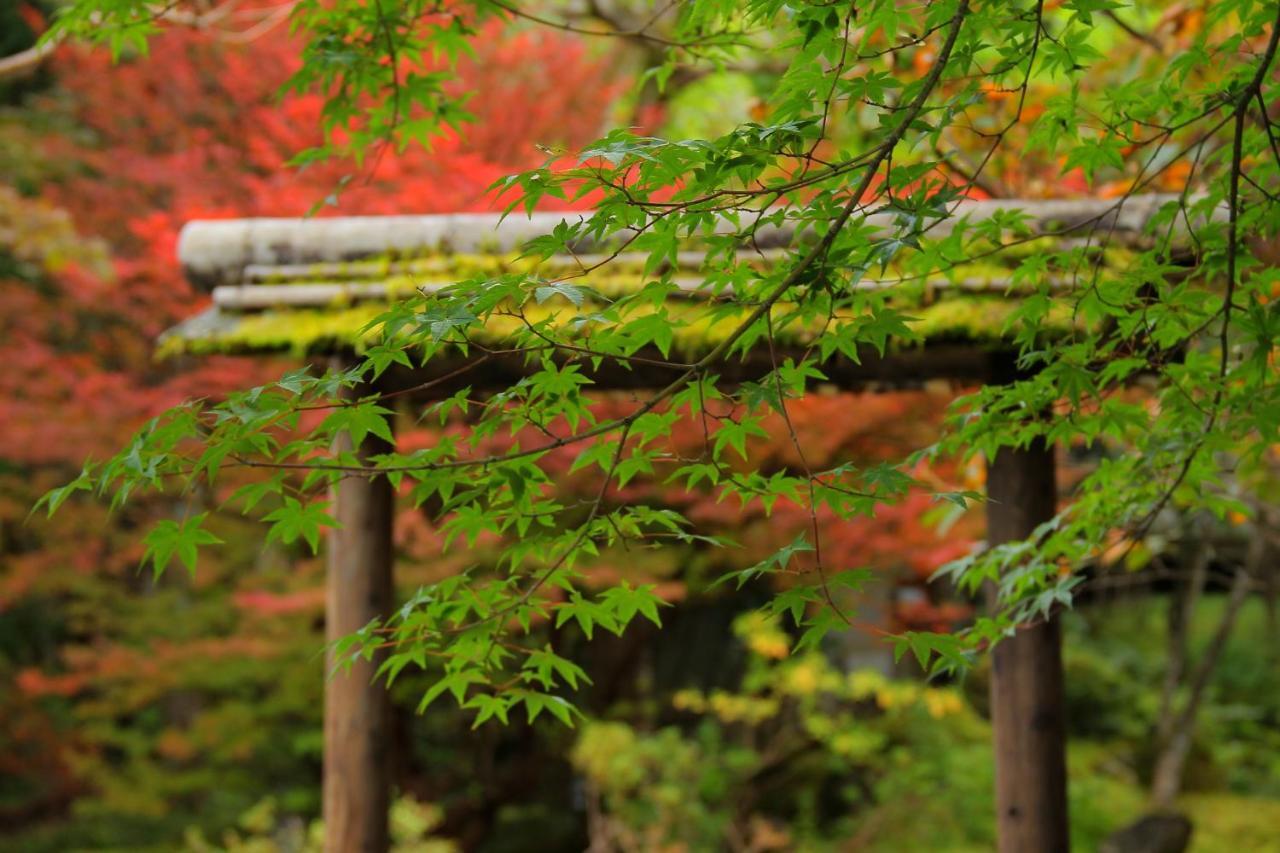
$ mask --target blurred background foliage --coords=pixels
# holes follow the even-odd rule
[[[190,218],[301,214],[343,179],[339,165],[293,172],[284,161],[316,140],[318,98],[273,96],[297,59],[282,27],[237,44],[200,31],[175,29],[156,41],[151,55],[111,67],[105,56],[63,47],[34,74],[0,87],[0,450],[0,833],[6,850],[300,851],[318,849],[323,564],[299,550],[262,543],[261,531],[231,512],[210,523],[227,544],[192,577],[170,572],[158,583],[139,572],[138,528],[183,509],[157,500],[111,516],[91,502],[67,507],[51,521],[26,515],[40,493],[73,474],[87,455],[114,449],[145,416],[186,396],[215,394],[277,372],[282,365],[226,359],[156,363],[153,336],[199,305],[173,260],[177,230]],[[856,604],[873,629],[816,650],[787,654],[789,622],[757,612],[769,589],[709,586],[722,572],[748,566],[793,539],[810,519],[797,509],[728,506],[676,487],[646,498],[676,503],[709,532],[732,536],[741,548],[603,554],[595,576],[655,584],[667,602],[662,632],[642,628],[586,646],[572,626],[545,629],[548,641],[575,655],[592,679],[579,701],[591,718],[572,731],[544,720],[476,730],[444,704],[415,715],[424,677],[396,683],[399,799],[393,817],[397,851],[982,850],[991,849],[991,762],[983,670],[956,684],[922,684],[908,659],[894,663],[876,631],[948,627],[966,619],[970,605],[925,582],[934,569],[980,542],[981,518],[947,516],[921,495],[866,521],[821,520],[825,542],[877,573],[871,594]],[[760,71],[724,70],[679,82],[663,97],[629,93],[629,76],[642,65],[567,36],[492,28],[463,74],[479,91],[467,137],[379,159],[373,172],[347,184],[338,211],[365,214],[488,209],[490,182],[621,122],[677,136],[713,135],[755,115]],[[1088,850],[1143,811],[1165,675],[1169,587],[1156,584],[1096,593],[1066,619],[1073,827],[1077,849]],[[1273,611],[1252,599],[1239,618],[1202,706],[1182,798],[1201,851],[1280,849],[1280,683]],[[910,393],[816,396],[795,407],[792,417],[813,465],[887,460],[929,443],[955,390],[941,385]],[[424,515],[406,510],[397,520],[398,578],[403,593],[462,568]],[[0,56],[29,46],[51,10],[41,2],[0,0]],[[1212,593],[1196,609],[1188,636],[1193,651],[1207,646],[1224,604]],[[981,487],[979,467],[941,464],[918,474],[960,489]],[[795,463],[788,438],[754,440],[750,453],[768,469]],[[1038,185],[1027,164],[1005,164],[1004,180],[1034,194]],[[406,415],[401,442],[430,442],[434,435]],[[593,484],[566,472],[563,491],[588,495]],[[699,425],[684,424],[674,442],[702,442]],[[1068,481],[1088,458],[1064,453]]]

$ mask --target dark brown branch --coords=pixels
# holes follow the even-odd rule
[[[1116,14],[1114,10],[1108,9],[1104,13],[1107,17],[1129,36],[1149,46],[1158,52],[1162,52],[1163,48],[1160,42],[1148,33],[1145,33],[1137,29]]]

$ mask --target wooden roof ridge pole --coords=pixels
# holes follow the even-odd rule
[[[528,240],[551,233],[561,222],[577,222],[591,215],[591,211],[565,212],[536,211],[526,216],[475,213],[297,218],[259,218],[189,221],[180,232],[177,251],[186,278],[200,289],[243,282],[250,268],[258,275],[262,267],[350,263],[383,256],[396,258],[428,252],[446,254],[506,254],[518,251]],[[1018,211],[1030,233],[1073,239],[1105,234],[1110,245],[1146,244],[1145,228],[1164,203],[1179,199],[1178,194],[1143,194],[1120,199],[1025,199],[961,200],[952,205],[949,217],[932,225],[931,235],[938,239],[952,232],[957,218],[966,217],[975,224],[989,219],[1000,211]],[[767,225],[756,231],[754,248],[783,249],[813,236],[796,235],[793,224]],[[866,225],[878,229],[895,229],[898,214],[877,211],[866,216]],[[573,247],[575,254],[609,252],[610,246],[585,243]],[[721,233],[736,233],[738,226],[726,216],[715,228]],[[1175,225],[1176,243],[1186,242],[1180,225]],[[1206,218],[1225,219],[1219,209]]]
[[[1060,621],[1056,618],[1017,631],[996,645],[992,652],[990,699],[994,747],[998,853],[1069,853],[1069,835],[1065,747],[1066,739]],[[988,461],[987,480],[988,544],[993,545],[1027,538],[1038,525],[1055,517],[1057,492],[1054,449],[1039,438],[1026,448],[1002,448]],[[997,375],[1012,376],[1012,354],[998,354],[1009,362],[995,367]]]
[[[385,684],[373,677],[385,653],[376,654],[371,661],[358,661],[346,670],[334,672],[335,660],[331,651],[326,654],[326,677],[324,713],[323,805],[326,853],[383,853],[389,848],[388,817],[392,771],[390,694]],[[328,535],[326,591],[326,642],[331,643],[390,613],[393,601],[393,541],[394,489],[386,477],[346,477],[331,488],[331,514],[339,524]],[[369,433],[356,454],[363,459],[393,450],[385,441]],[[341,396],[351,400],[368,394],[369,388],[344,388]],[[350,438],[345,432],[335,440],[335,450],[351,449]]]

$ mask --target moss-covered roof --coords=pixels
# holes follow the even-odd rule
[[[376,332],[361,331],[390,305],[385,300],[365,300],[357,302],[337,301],[326,306],[269,308],[246,312],[211,307],[164,334],[159,343],[159,355],[166,357],[181,354],[245,354],[259,352],[287,352],[299,356],[348,348],[360,351],[378,340]],[[912,331],[922,340],[992,344],[1002,339],[1006,320],[1017,307],[1017,302],[995,294],[967,295],[951,295],[911,307],[898,307],[909,312]],[[734,328],[726,315],[714,323],[682,320],[678,305],[668,315],[675,321],[673,351],[684,357],[694,357],[718,344]],[[481,333],[471,335],[478,343],[499,344],[522,325],[514,318],[500,317],[489,320]],[[567,319],[574,312],[571,308],[532,306],[523,311],[529,322],[535,324],[553,314],[559,319]],[[803,344],[809,341],[801,332],[787,337],[787,343]],[[1045,333],[1065,331],[1069,324],[1065,317]]]
[[[550,259],[537,266],[518,254],[521,243],[554,227],[563,215],[539,214],[523,220],[471,215],[294,220],[238,220],[189,224],[180,241],[179,257],[191,281],[210,289],[214,305],[165,333],[158,344],[161,356],[183,354],[287,352],[299,355],[367,347],[377,334],[362,330],[397,298],[438,289],[478,275],[533,271],[552,279],[593,260],[583,255]],[[893,268],[857,286],[873,290],[892,288],[891,306],[912,318],[909,324],[917,340],[990,346],[1000,341],[1021,294],[1010,285],[1011,269],[1027,252],[1046,250],[1039,241],[1015,253],[1004,252],[987,261],[962,265],[930,278],[906,283]],[[1029,216],[1033,230],[1080,239],[1073,222],[1107,227],[1110,234],[1139,234],[1164,197],[1134,198],[1118,209],[1113,202],[966,202],[961,214],[984,219],[998,208],[1017,207]],[[734,310],[719,310],[712,321],[687,297],[703,291],[702,253],[680,253],[670,274],[677,289],[666,309],[673,324],[673,349],[686,357],[714,347],[733,327]],[[574,283],[609,298],[640,289],[656,276],[645,275],[641,258],[624,255]],[[582,309],[562,299],[524,309],[529,321],[567,322]],[[494,344],[511,335],[520,323],[515,318],[492,318],[475,340]],[[752,263],[769,265],[790,236],[777,228],[765,241],[775,249],[752,253]],[[1072,320],[1066,315],[1050,319],[1044,334],[1065,332]],[[804,345],[808,332],[791,327],[786,343]],[[1122,250],[1111,249],[1103,258],[1104,266],[1115,264]]]

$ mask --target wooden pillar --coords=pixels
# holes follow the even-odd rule
[[[388,849],[388,816],[391,770],[390,740],[391,722],[389,697],[385,684],[372,679],[384,656],[378,655],[371,661],[362,661],[332,675],[325,688],[323,808],[326,853],[382,853]],[[332,490],[331,513],[340,526],[330,533],[327,560],[326,639],[330,642],[355,632],[374,618],[389,614],[392,604],[392,543],[393,489],[385,477],[369,478],[356,476],[343,479]],[[369,434],[357,452],[361,459],[391,450],[385,442]],[[350,437],[344,434],[335,441],[338,449],[351,449]],[[334,661],[331,653],[326,659],[326,673],[333,673]],[[352,389],[347,398],[356,398],[368,390]]]
[[[998,846],[999,853],[1069,853],[1069,844],[1061,642],[1060,627],[1056,619],[1019,630],[1015,635],[1000,642],[992,652],[991,713],[994,737]],[[1000,449],[988,467],[988,540],[991,545],[1026,538],[1039,524],[1053,517],[1057,506],[1053,449],[1038,441],[1026,449]]]

